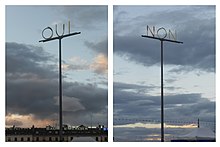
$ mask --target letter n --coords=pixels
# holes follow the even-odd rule
[[[153,26],[153,28],[151,29],[147,24],[147,36],[149,36],[149,34],[148,34],[149,31],[151,33],[151,35],[153,37],[155,36],[155,26]],[[153,29],[153,30],[152,29]]]
[[[170,31],[172,30],[169,30],[168,35],[168,36],[170,40],[172,36],[172,39],[176,41],[177,37],[176,39],[176,30],[173,34],[173,32]]]

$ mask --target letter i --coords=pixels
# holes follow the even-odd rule
[[[68,29],[70,35],[70,21],[68,21]]]

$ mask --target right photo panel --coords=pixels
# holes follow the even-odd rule
[[[113,142],[211,142],[216,141],[216,97],[215,93],[216,59],[216,5],[163,5],[133,6],[120,5],[114,6],[113,17],[113,29],[113,65],[114,69],[113,82]]]

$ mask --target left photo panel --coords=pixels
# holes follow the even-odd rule
[[[89,6],[85,5],[63,6],[57,6],[5,5],[6,15],[5,58],[6,86],[5,99],[6,103],[5,124],[5,141],[8,142],[108,142],[108,6]]]

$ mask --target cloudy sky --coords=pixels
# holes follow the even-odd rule
[[[69,20],[71,24],[71,32],[81,31],[80,35],[69,37],[62,40],[63,84],[63,123],[73,125],[91,125],[96,126],[99,124],[107,125],[107,81],[107,32],[107,6],[6,6],[6,126],[30,127],[33,125],[40,127],[58,124],[58,44],[57,40],[44,43],[38,43],[42,38],[41,33],[44,28],[49,27],[55,30],[55,24],[58,24],[58,32],[62,33],[62,23],[66,28]],[[49,34],[47,31],[45,35]]]
[[[192,128],[197,126],[193,123],[199,118],[203,126],[214,130],[213,123],[215,120],[215,6],[114,6],[114,62],[114,136],[116,141],[144,141],[154,139],[160,139],[160,126],[158,122],[160,119],[160,42],[152,39],[142,38],[141,35],[147,35],[147,25],[158,28],[163,27],[177,32],[177,40],[183,41],[183,44],[179,44],[164,42],[164,80],[165,126],[165,139],[169,139],[173,136],[189,132],[191,130],[183,128]]]

